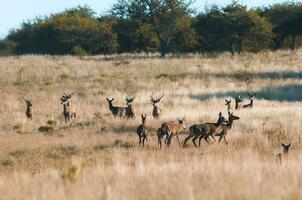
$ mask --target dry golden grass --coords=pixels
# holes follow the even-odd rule
[[[226,53],[217,56],[193,55],[175,58],[160,59],[143,55],[106,56],[78,58],[74,57],[30,56],[0,58],[0,85],[1,89],[0,120],[0,199],[241,199],[302,199],[302,193],[302,153],[301,121],[302,117],[302,51],[292,52],[281,51],[256,54],[246,54],[233,58]],[[156,130],[162,122],[185,116],[187,120],[187,128],[194,123],[216,121],[220,110],[227,116],[224,99],[239,94],[244,94],[249,91],[257,92],[254,109],[234,112],[242,118],[236,122],[228,137],[229,145],[215,143],[211,145],[202,142],[201,148],[195,149],[190,141],[187,148],[180,149],[175,138],[170,149],[158,150],[157,145]],[[109,111],[106,96],[115,96],[115,105],[125,105],[124,97],[128,94],[137,96],[134,105],[137,115],[135,120],[114,119]],[[73,100],[78,106],[78,118],[69,126],[64,124],[59,96],[64,92],[76,92]],[[138,148],[138,138],[135,131],[141,120],[139,115],[146,112],[151,135],[147,142],[148,148]],[[165,95],[160,105],[163,110],[163,115],[160,120],[153,120],[151,116],[152,106],[149,98],[152,92],[159,95],[164,91]],[[293,143],[289,158],[281,167],[276,164],[275,155],[281,151],[280,142]],[[32,97],[34,113],[33,121],[25,119],[25,105],[21,96]],[[50,131],[44,132],[38,131],[42,126]],[[183,134],[181,140],[187,135]],[[245,97],[244,102],[249,102]]]

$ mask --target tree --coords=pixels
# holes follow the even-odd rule
[[[299,34],[299,30],[298,28],[302,26],[298,23],[302,21],[298,19],[302,12],[302,3],[300,2],[285,2],[287,3],[276,4],[266,7],[262,8],[258,8],[257,12],[258,11],[260,15],[265,17],[269,19],[273,26],[273,32],[274,32],[276,36],[274,42],[275,44],[273,48],[278,49],[284,46],[284,42],[287,37],[292,37],[290,47],[295,50],[296,44],[297,35],[301,35]]]
[[[43,18],[38,18],[34,20],[23,23],[20,29],[12,31],[7,38],[16,43],[15,52],[18,54],[31,53],[54,54],[68,54],[73,53],[75,49],[82,49],[82,51],[92,54],[105,53],[110,53],[115,52],[117,47],[116,36],[113,32],[110,25],[100,22],[98,22],[94,16],[94,12],[88,7],[77,7],[66,11]]]
[[[189,15],[191,11],[188,7],[192,4],[191,0],[118,0],[118,2],[113,6],[112,10],[112,14],[121,18],[126,19],[137,19],[143,22],[151,25],[154,32],[157,36],[159,40],[159,50],[163,58],[168,51],[169,46],[171,42],[174,38],[176,34],[180,29],[178,21],[181,21]]]

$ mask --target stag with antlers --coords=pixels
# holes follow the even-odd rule
[[[249,99],[250,99],[250,103],[243,105],[243,108],[253,108],[253,105],[254,99],[256,95],[256,93],[251,93],[253,94],[248,93]]]
[[[152,114],[154,118],[159,118],[162,112],[162,111],[158,106],[158,104],[164,96],[164,92],[160,97],[156,97],[154,98],[152,94],[151,97],[151,101],[153,105],[153,110]]]
[[[126,108],[126,113],[125,113],[127,118],[135,118],[135,113],[133,108],[133,104],[132,106],[134,99],[135,101],[135,96],[131,97],[126,96],[126,99],[125,97],[127,107]]]
[[[116,106],[113,105],[114,98],[109,99],[108,97],[107,99],[109,106],[109,108],[114,117],[119,117],[124,118],[126,115],[126,107]]]
[[[70,122],[71,119],[76,118],[76,112],[77,108],[76,104],[75,104],[71,102],[71,98],[74,93],[73,91],[72,93],[67,95],[64,91],[64,94],[60,97],[61,103],[63,106],[63,115],[66,123]]]
[[[24,96],[23,98],[26,104],[26,109],[25,113],[27,118],[28,119],[32,120],[33,118],[33,113],[32,104],[32,100],[30,99],[26,99]]]

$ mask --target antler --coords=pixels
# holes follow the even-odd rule
[[[134,96],[130,98],[131,97],[126,96],[125,101],[126,99],[127,103],[132,103],[134,100],[136,96],[135,94]]]

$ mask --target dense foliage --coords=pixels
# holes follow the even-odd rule
[[[0,55],[23,54],[63,54],[86,55],[132,52],[160,52],[162,57],[169,53],[212,52],[229,51],[233,54],[245,51],[252,52],[258,52],[265,49],[296,48],[302,45],[302,3],[291,3],[275,4],[267,7],[251,9],[236,2],[224,7],[213,6],[202,12],[197,13],[191,10],[191,0],[119,0],[106,15],[98,17],[92,9],[86,6],[81,6],[45,17],[24,22],[19,29],[12,30],[4,40],[0,41]]]

